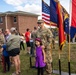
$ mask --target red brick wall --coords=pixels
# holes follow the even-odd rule
[[[37,17],[33,16],[26,16],[28,15],[24,16],[26,15],[21,16],[19,15],[20,16],[8,15],[7,18],[7,28],[10,29],[12,27],[16,27],[20,33],[25,33],[26,29],[29,28],[31,30],[33,30],[34,26],[38,27],[37,26]],[[5,31],[6,27],[6,26],[5,22],[6,24],[5,20],[5,16],[3,16],[3,23],[0,23],[0,28],[3,28]],[[17,17],[17,22],[14,22],[14,17]]]
[[[13,17],[9,16],[7,18],[7,28],[10,29],[12,25],[12,18]]]
[[[8,16],[8,29],[10,29],[12,27],[17,27],[15,28],[19,29],[18,26],[18,17],[16,16]],[[17,22],[14,22],[14,17],[16,17],[17,18]]]
[[[11,15],[7,16],[7,28],[10,29],[11,27],[15,27],[18,28],[18,19],[16,23],[14,21],[14,16],[9,16]],[[3,18],[3,23],[0,23],[0,28],[3,28],[4,32],[6,28],[6,20],[5,16],[1,17]],[[16,17],[17,17],[17,16],[16,15]]]
[[[34,26],[37,26],[37,17],[31,16],[18,16],[18,20],[19,30],[21,33],[24,33],[28,27],[30,30],[33,30]]]

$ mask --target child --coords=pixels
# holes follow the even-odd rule
[[[41,40],[40,38],[37,38],[35,39],[36,43],[36,65],[37,71],[38,69],[37,75],[41,75],[39,74],[44,75],[44,68],[46,64],[45,63],[45,53],[43,48],[42,50],[42,46],[40,45],[42,45]]]
[[[4,74],[5,72],[10,70],[10,61],[9,56],[6,50],[6,46],[5,43],[2,47],[2,58],[3,70]],[[7,71],[6,69],[7,66]],[[7,64],[7,65],[6,66],[6,64]]]

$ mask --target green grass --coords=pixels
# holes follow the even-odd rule
[[[67,72],[68,72],[68,44],[66,44],[63,49],[61,53],[61,58],[60,56],[61,60],[61,67],[62,71]],[[70,62],[71,66],[71,71],[72,73],[76,73],[76,44],[71,44],[71,48],[70,46],[71,50],[70,48],[71,52],[70,56],[71,58]],[[57,69],[59,69],[58,62],[59,55],[57,54],[59,54],[58,51],[58,46],[57,44],[55,50],[54,48],[52,52],[53,60],[53,69],[59,70]]]
[[[36,72],[37,74],[36,69],[34,69],[30,68],[29,59],[29,55],[26,54],[26,51],[22,50],[21,51],[20,55],[21,63],[21,75],[37,75]],[[67,43],[63,49],[62,53],[61,54],[61,67],[62,71],[68,72],[68,45]],[[76,45],[74,44],[72,44],[71,47],[71,71],[72,73],[76,73]],[[58,54],[58,44],[56,44],[55,47],[56,48],[52,50],[53,62],[53,69],[59,70],[57,69],[59,69],[58,62],[59,57]],[[12,66],[10,72],[4,73],[2,73],[2,67],[0,64],[0,75],[11,75],[15,70],[14,66],[13,68]],[[34,58],[31,59],[33,59],[33,63],[34,62]],[[56,74],[51,74],[54,75],[58,75]],[[34,63],[32,64],[34,65]]]

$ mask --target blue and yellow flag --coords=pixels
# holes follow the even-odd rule
[[[51,24],[57,25],[57,2],[53,1],[55,0],[50,0],[50,18]]]
[[[66,34],[69,34],[69,18],[68,14],[65,14],[64,17],[64,30]]]

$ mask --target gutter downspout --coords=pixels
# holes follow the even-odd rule
[[[7,30],[7,13],[5,16],[5,27]]]

